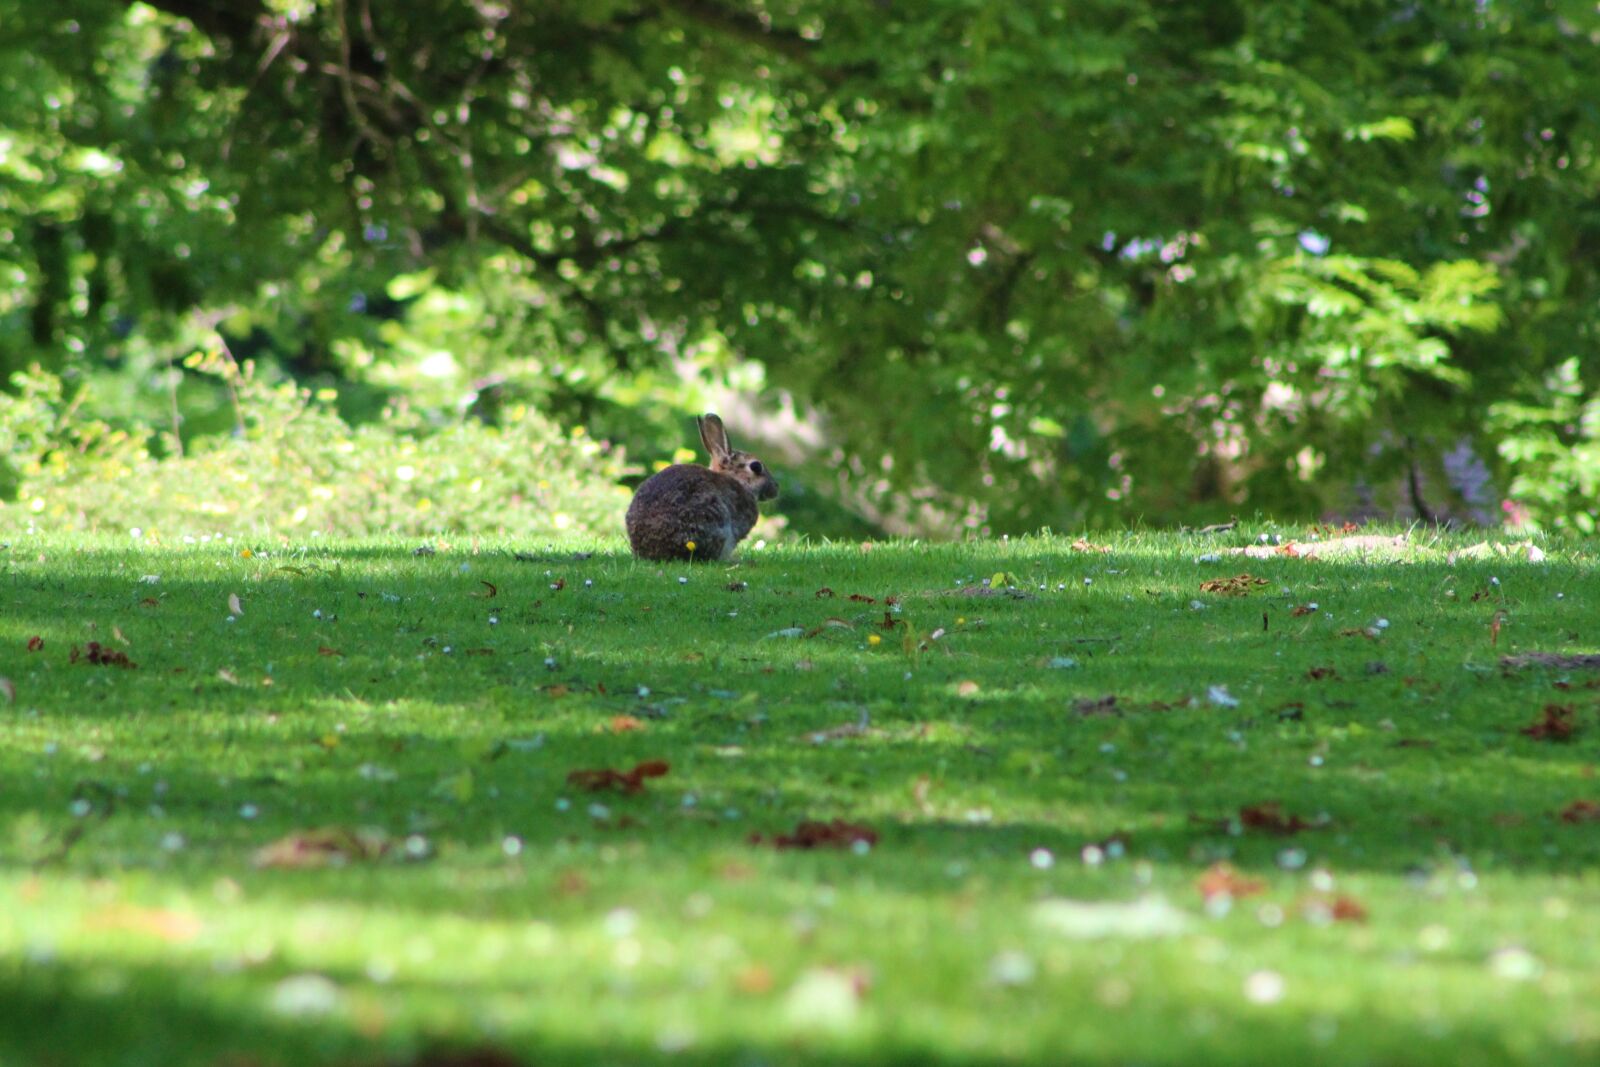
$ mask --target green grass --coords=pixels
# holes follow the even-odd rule
[[[957,546],[845,545],[749,550],[740,565],[643,566],[610,544],[516,560],[508,547],[456,543],[419,558],[407,542],[166,545],[19,537],[0,553],[0,671],[17,693],[0,707],[0,1065],[406,1064],[434,1049],[494,1049],[531,1063],[1581,1064],[1600,1058],[1600,822],[1564,823],[1558,812],[1599,795],[1595,672],[1501,668],[1503,653],[1596,651],[1597,597],[1588,546],[1548,546],[1548,560],[1449,559],[1443,542],[1387,559],[1198,559],[1260,531],[1215,536],[1117,535],[1103,555],[1048,538]],[[371,828],[389,843],[382,855],[309,871],[256,865],[256,850],[291,833],[324,827]],[[779,851],[747,840],[835,816],[870,825],[881,837],[869,851]],[[575,792],[567,773],[660,758],[672,766],[637,796]],[[1219,860],[1266,884],[1259,894],[1205,904],[1196,880]],[[1549,702],[1573,705],[1580,728],[1566,744],[1521,735]],[[1272,802],[1317,826],[1282,835],[1240,825],[1241,809]],[[1201,593],[1200,582],[1245,571],[1268,580],[1244,597]],[[138,669],[69,662],[90,641],[129,655]],[[1019,595],[972,595],[996,571],[1013,577]],[[1367,919],[1328,920],[1340,897]],[[1110,714],[1077,706],[1113,695]]]

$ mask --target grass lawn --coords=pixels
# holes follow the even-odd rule
[[[525,546],[369,541],[296,547],[242,541],[132,546],[125,540],[16,537],[0,553],[0,702],[0,1065],[695,1064],[1565,1064],[1600,1060],[1600,781],[1595,780],[1600,672],[1577,664],[1502,666],[1502,655],[1600,652],[1593,545],[1546,545],[1542,562],[1417,533],[1408,549],[1259,558],[1227,555],[1261,528],[1206,535],[1113,534],[1099,553],[1050,537],[958,546],[850,545],[749,549],[738,565],[639,565],[616,542],[513,556]],[[804,820],[836,820],[837,847],[778,847]],[[666,774],[569,782],[571,771],[632,768],[659,759]],[[1248,572],[1237,596],[1200,586]]]

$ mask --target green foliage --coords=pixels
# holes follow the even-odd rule
[[[1550,371],[1538,388],[1528,390],[1532,402],[1503,402],[1490,408],[1493,425],[1500,432],[1500,453],[1517,476],[1510,489],[1517,500],[1527,502],[1536,517],[1557,528],[1571,527],[1585,534],[1593,534],[1600,519],[1600,397],[1580,379],[1580,360],[1574,356]]]
[[[0,368],[108,369],[146,393],[168,359],[191,350],[191,310],[204,309],[241,350],[317,386],[335,386],[352,412],[414,389],[422,407],[447,412],[486,378],[561,422],[665,451],[706,375],[788,392],[814,411],[827,446],[812,453],[882,511],[927,499],[994,531],[1117,520],[1131,512],[1157,521],[1252,507],[1312,512],[1349,504],[1354,487],[1389,482],[1466,443],[1541,522],[1559,525],[1578,507],[1558,484],[1595,481],[1593,453],[1578,449],[1539,490],[1494,404],[1556,405],[1545,383],[1571,359],[1583,404],[1594,401],[1599,298],[1600,10],[1579,0],[1466,3],[1027,3],[685,0],[499,5],[310,0],[301,3],[80,0],[69,17],[25,0],[0,0],[0,272]]]
[[[416,536],[436,534],[496,534],[526,540],[593,535],[614,530],[627,496],[617,481],[629,472],[620,450],[598,443],[578,429],[568,435],[522,404],[509,407],[494,427],[468,417],[437,427],[402,409],[391,409],[375,422],[352,428],[334,411],[332,391],[316,393],[288,382],[269,384],[217,353],[191,356],[190,370],[225,382],[235,400],[238,422],[235,433],[195,439],[186,450],[169,435],[125,431],[80,415],[85,396],[65,397],[60,379],[42,372],[17,376],[15,396],[0,395],[0,467],[10,485],[0,500],[0,527],[95,530],[136,528],[153,538],[217,531],[304,536],[386,532]]]

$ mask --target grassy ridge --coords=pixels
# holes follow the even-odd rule
[[[265,1064],[408,1062],[424,1049],[495,1046],[526,1062],[1379,1063],[1582,1063],[1599,1054],[1600,823],[1562,820],[1574,801],[1595,800],[1596,671],[1500,667],[1504,653],[1594,651],[1595,586],[1587,556],[1450,558],[1466,541],[1332,559],[1199,559],[1253,540],[1237,530],[1214,537],[1129,534],[1087,553],[1055,537],[962,546],[799,547],[750,551],[740,566],[642,566],[608,543],[517,558],[507,548],[369,541],[291,550],[236,542],[159,547],[27,538],[0,553],[0,671],[17,689],[0,721],[0,1063],[215,1064],[227,1053]],[[836,817],[873,828],[873,848],[794,852],[748,841]],[[269,843],[330,827],[342,865],[288,870],[259,853]],[[575,790],[570,771],[668,761],[637,795]],[[1523,735],[1549,705],[1571,707],[1576,733],[1563,743]],[[1244,572],[1267,580],[1234,597],[1199,587]],[[138,666],[88,663],[88,641]]]

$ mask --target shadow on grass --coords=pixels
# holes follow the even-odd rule
[[[573,1037],[571,1021],[541,1026],[537,1005],[544,983],[482,991],[529,1004],[527,1015],[506,1014],[477,1039],[441,1038],[414,1022],[392,1023],[385,1012],[385,996],[472,995],[473,991],[420,985],[376,986],[357,975],[328,972],[315,977],[253,972],[224,973],[172,963],[157,967],[48,961],[0,971],[0,1062],[38,1067],[472,1067],[534,1067],[546,1064],[781,1064],[796,1067],[1050,1067],[1067,1062],[1095,1067],[1129,1063],[1126,1042],[1088,1039],[1090,1017],[1103,1029],[1157,1027],[1136,1036],[1137,1062],[1191,1067],[1285,1062],[1494,1065],[1512,1054],[1493,1027],[1470,1021],[1445,1034],[1396,1019],[1380,1007],[1362,1019],[1363,1028],[1335,1047],[1338,1012],[1265,1011],[1242,1001],[1178,1005],[1155,995],[1153,1011],[1127,1017],[1097,1001],[1086,989],[1074,991],[1053,1006],[1060,1042],[1053,1050],[977,1054],[931,1043],[917,1035],[914,1026],[828,1030],[784,1024],[751,1036],[708,1040],[636,1033]],[[987,1029],[992,1040],[1007,1029],[1001,997]],[[283,983],[308,981],[317,995],[286,994]],[[1190,1029],[1196,1010],[1208,1021],[1199,1036]],[[277,1003],[300,1005],[288,1015]]]

